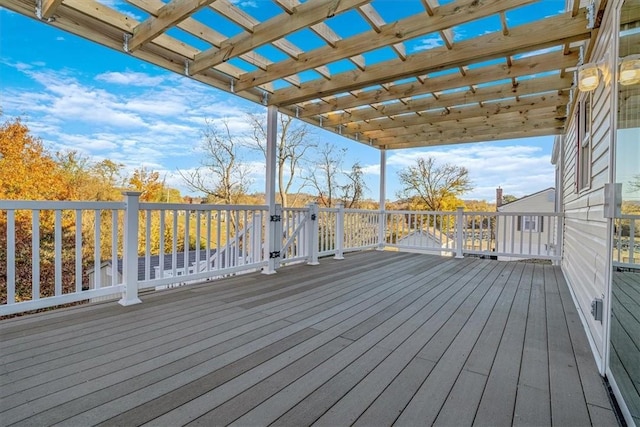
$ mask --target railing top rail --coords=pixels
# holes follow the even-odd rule
[[[623,214],[616,218],[623,219],[627,219],[638,220],[640,219],[640,215],[624,214]]]
[[[304,207],[300,208],[286,207],[288,208],[282,208],[283,211],[292,212],[307,212],[308,210],[309,209]]]
[[[464,215],[489,216],[535,216],[558,217],[563,217],[564,215],[563,213],[551,212],[541,212],[537,211],[535,212],[529,211],[497,212],[471,211],[464,211],[463,213]]]
[[[374,214],[378,214],[382,211],[377,210],[367,209],[344,209],[344,212],[347,213],[365,213]]]
[[[336,213],[339,212],[339,208],[333,208],[321,207],[317,210],[320,212]]]
[[[189,210],[210,211],[217,210],[224,211],[247,210],[259,210],[268,211],[268,205],[225,205],[203,204],[173,203],[140,203],[140,210]]]
[[[431,211],[409,210],[385,210],[384,213],[389,214],[399,214],[403,215],[410,214],[435,215],[454,215],[458,212],[454,211]]]
[[[125,202],[106,202],[84,201],[34,201],[12,200],[0,200],[0,210],[92,210],[101,209],[99,210],[109,209],[120,210],[125,209]]]

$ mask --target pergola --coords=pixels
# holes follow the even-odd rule
[[[607,1],[568,1],[567,12],[509,27],[509,14],[521,7],[543,2],[536,0],[453,0],[440,5],[437,0],[410,0],[397,4],[404,17],[388,24],[376,7],[382,0],[263,0],[258,4],[261,14],[271,16],[261,22],[229,0],[125,0],[128,12],[93,0],[0,0],[1,6],[201,82],[268,107],[265,199],[272,219],[276,218],[275,187],[277,112],[286,114],[380,150],[380,210],[385,210],[386,150],[405,148],[562,134],[570,111],[576,68],[589,54]],[[464,26],[492,18],[499,20],[501,29],[458,40],[453,36],[465,33]],[[356,28],[367,28],[343,39],[332,27],[332,20],[340,17]],[[434,47],[409,53],[405,46],[426,37],[439,37]],[[290,41],[298,36],[320,39],[319,46],[305,51]],[[274,251],[276,228],[272,220],[264,247],[265,255]],[[275,272],[275,261],[270,260],[267,273]],[[393,57],[380,60],[383,49]],[[141,22],[132,16],[146,16]]]
[[[387,23],[376,9],[377,0],[262,0],[258,6],[271,17],[260,22],[230,0],[126,0],[127,6],[145,18],[139,21],[128,14],[93,0],[0,0],[1,6],[191,78],[277,110],[343,136],[380,149],[392,149],[559,134],[564,131],[574,71],[587,52],[581,52],[584,43],[598,27],[599,13],[606,3],[581,10],[581,1],[574,1],[568,12],[510,28],[509,13],[520,7],[538,2],[534,0],[456,0],[440,5],[437,0],[413,0],[397,5],[401,9],[414,2],[418,12]],[[501,30],[461,40],[454,37],[464,25],[487,19],[499,19]],[[332,18],[345,14],[352,23],[366,22],[368,30],[343,38],[332,28]],[[410,53],[405,44],[427,36],[440,38],[439,46]],[[294,35],[312,34],[322,44],[306,52],[289,39]],[[387,58],[374,63],[377,53],[384,50]],[[235,28],[232,34],[222,34],[219,29]]]

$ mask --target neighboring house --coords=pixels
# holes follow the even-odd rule
[[[401,238],[397,242],[397,246],[405,252],[411,252],[422,253],[427,252],[432,253],[443,248],[449,248],[451,240],[443,233],[434,227],[425,228],[423,229],[413,231]],[[440,251],[440,255],[447,256],[452,256],[452,251]]]
[[[148,266],[146,257],[142,256],[138,258],[138,282],[160,278],[160,261],[161,259],[159,255],[154,255],[149,257],[149,262]],[[115,273],[115,284],[122,283],[123,265],[123,260],[118,258],[115,271],[111,260],[102,262],[100,269],[100,280],[99,282],[101,287],[111,285]],[[162,277],[169,277],[173,275],[173,254],[163,254],[163,272]],[[176,255],[176,275],[184,275],[185,253],[179,251]],[[196,260],[196,250],[188,251],[188,267],[193,270]],[[89,278],[89,287],[94,289],[96,282],[96,278],[93,269],[88,270]],[[207,254],[206,250],[199,250],[199,260],[206,263],[207,258]],[[215,249],[210,251],[212,259],[216,253]],[[214,258],[211,262],[216,262]]]
[[[530,255],[554,255],[555,247],[550,243],[554,241],[555,229],[555,222],[550,222],[548,217],[535,214],[554,213],[556,204],[556,192],[554,188],[550,188],[528,195],[509,203],[498,206],[496,211],[507,213],[523,213],[523,215],[504,217],[499,217],[496,227],[496,252],[512,252]],[[506,261],[520,260],[524,258],[499,256],[497,260]]]

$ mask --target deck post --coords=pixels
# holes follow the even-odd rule
[[[280,219],[276,206],[275,198],[276,164],[277,148],[276,144],[277,134],[277,116],[278,112],[276,106],[270,105],[267,109],[267,136],[266,159],[265,198],[265,202],[268,207],[268,214],[265,237],[264,250],[264,257],[268,264],[262,271],[263,274],[274,274],[280,260],[276,256],[276,252],[280,245],[276,243],[283,235],[277,236],[277,223]]]
[[[384,250],[386,241],[385,237],[386,233],[386,162],[386,149],[380,149],[380,182],[379,205],[379,212],[378,235],[378,250]]]
[[[119,304],[126,306],[142,303],[138,296],[138,239],[139,217],[139,197],[142,192],[126,191],[122,193],[125,197],[124,239],[123,244],[123,268],[124,290],[122,297],[119,301]]]
[[[463,252],[464,246],[464,223],[463,225],[464,218],[463,214],[464,208],[459,206],[456,211],[456,233],[455,231],[456,239],[456,249],[455,254],[456,252],[455,258],[464,258]]]
[[[309,212],[309,216],[306,223],[307,239],[308,251],[307,249],[308,258],[307,265],[318,265],[318,254],[319,250],[318,246],[319,238],[319,230],[317,218],[318,218],[318,206],[315,202],[308,205]]]
[[[334,259],[339,260],[343,260],[344,258],[343,254],[344,244],[344,222],[345,218],[344,213],[344,209],[345,207],[343,203],[339,203],[337,206],[336,220],[335,235],[334,239],[335,243],[335,254]]]

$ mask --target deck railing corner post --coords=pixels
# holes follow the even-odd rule
[[[459,206],[456,210],[455,234],[456,238],[455,257],[459,259],[464,258],[463,249],[464,251],[464,208]]]
[[[337,205],[338,210],[336,214],[335,241],[335,254],[334,259],[339,260],[344,260],[344,231],[345,211],[344,213],[345,206],[342,202]]]
[[[141,193],[133,191],[126,191],[122,193],[125,197],[124,231],[123,250],[123,274],[124,286],[122,298],[119,300],[119,304],[126,306],[142,303],[138,296],[138,236],[139,220],[140,202],[139,197]]]

